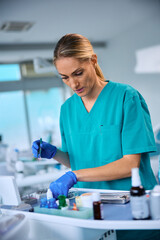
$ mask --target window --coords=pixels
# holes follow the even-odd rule
[[[32,141],[40,138],[41,136],[44,141],[48,141],[52,140],[52,143],[56,145],[56,146],[60,146],[60,137],[59,122],[60,108],[63,102],[62,94],[62,90],[59,88],[50,88],[52,89],[37,91],[31,91],[26,93],[27,104],[28,112],[30,127]]]
[[[64,101],[67,95],[67,91],[64,91],[64,87],[63,83],[58,76],[52,74],[52,75],[43,74],[42,77],[39,73],[38,75],[34,72],[33,65],[30,63],[34,77],[28,77],[28,75],[23,76],[19,73],[21,73],[19,64],[0,64],[0,134],[3,138],[3,142],[9,145],[11,149],[16,148],[20,150],[31,150],[31,145],[33,141],[41,137],[45,141],[50,141],[58,147],[61,145],[59,123],[60,108]]]
[[[0,67],[0,81],[11,81],[20,80],[21,78],[20,69],[19,64],[1,64]]]
[[[26,120],[25,115],[24,104],[23,99],[24,101],[24,95],[23,91],[17,91],[13,92],[8,92],[0,93],[0,133],[3,137],[3,141],[9,145],[12,149],[15,148],[25,149],[29,148],[28,133],[27,135]]]

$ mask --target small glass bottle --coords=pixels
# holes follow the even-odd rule
[[[47,192],[46,197],[42,199],[40,200],[42,200],[41,203],[40,207],[51,208],[58,208],[58,206],[56,202],[56,201],[55,197],[54,199],[52,193],[50,189],[48,189]],[[41,205],[45,203],[45,206]],[[46,203],[45,201],[46,198]]]
[[[133,168],[132,171],[132,186],[130,190],[130,192],[131,198],[130,196],[131,204],[131,208],[133,219],[137,220],[144,219],[148,219],[149,217],[149,208],[147,199],[146,195],[145,190],[141,184],[140,176],[139,173],[139,169],[137,168]]]
[[[100,197],[100,193],[98,192],[96,192],[92,194],[93,202],[93,211],[94,219],[99,220],[103,220],[103,212],[102,205]]]
[[[47,202],[47,198],[45,197],[46,198],[41,198],[40,201],[40,208],[48,208]]]
[[[57,209],[58,207],[57,202],[56,204],[56,199],[55,198],[51,198],[50,200],[49,198],[48,204],[48,208],[53,208]]]

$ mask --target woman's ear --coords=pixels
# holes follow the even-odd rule
[[[95,68],[97,64],[97,55],[95,54],[93,54],[91,58],[91,61],[94,67]]]

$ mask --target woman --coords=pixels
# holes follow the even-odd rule
[[[156,150],[152,128],[149,112],[145,101],[139,92],[127,85],[109,81],[105,81],[103,74],[97,62],[97,57],[93,50],[92,46],[88,39],[78,34],[67,34],[60,39],[55,47],[54,56],[54,63],[64,83],[70,87],[75,93],[61,106],[60,122],[60,126],[62,142],[62,149],[60,150],[54,146],[45,142],[41,143],[41,157],[48,158],[52,158],[72,169],[61,177],[50,184],[50,188],[53,194],[56,198],[61,194],[67,195],[70,188],[77,183],[76,187],[103,189],[130,190],[131,186],[131,168],[139,167],[142,184],[145,189],[152,189],[156,183],[150,164],[149,153]],[[34,157],[38,154],[40,142],[37,139],[32,146]],[[125,230],[126,238],[123,231],[123,239],[131,239]],[[120,240],[121,230],[118,236]],[[142,235],[140,239],[146,239]],[[138,238],[134,235],[133,239]],[[146,235],[149,236],[149,231]]]

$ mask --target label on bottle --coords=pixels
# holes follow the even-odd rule
[[[135,219],[144,219],[149,217],[149,208],[147,200],[146,195],[142,195],[144,196],[131,196],[130,198],[131,202],[131,206],[132,214]]]
[[[101,202],[100,207],[101,215],[101,219],[104,219],[104,215],[103,204]]]

